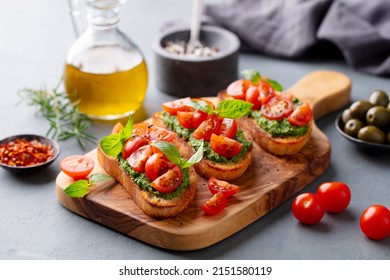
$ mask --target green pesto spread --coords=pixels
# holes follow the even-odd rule
[[[251,111],[248,116],[254,119],[259,126],[268,133],[274,137],[281,137],[279,138],[287,137],[291,137],[304,135],[308,131],[309,127],[308,125],[302,126],[293,126],[285,117],[281,120],[269,120],[263,116],[260,110],[255,111]]]
[[[229,159],[223,156],[217,154],[212,148],[210,144],[210,142],[201,140],[191,137],[189,140],[190,145],[196,150],[197,150],[203,141],[204,145],[204,150],[203,157],[211,161],[219,163],[227,164],[231,163],[232,164],[237,162],[243,159],[243,158],[250,149],[252,147],[252,143],[250,141],[246,140],[243,133],[241,129],[238,129],[237,134],[236,132],[235,140],[241,143],[242,144],[242,148],[240,152],[235,156],[234,157]]]
[[[170,193],[163,193],[156,190],[152,187],[151,182],[145,173],[139,173],[133,170],[130,166],[127,161],[120,157],[120,163],[123,169],[130,175],[132,180],[137,186],[146,191],[157,197],[169,200],[178,197],[189,185],[189,179],[188,168],[182,170],[182,181],[178,188],[174,191]]]
[[[187,141],[189,140],[194,130],[183,127],[179,122],[177,117],[166,112],[163,112],[163,122],[169,129],[173,131],[181,137],[185,139]]]

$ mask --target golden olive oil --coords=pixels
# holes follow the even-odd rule
[[[64,82],[66,90],[69,94],[70,98],[74,98],[74,93],[77,93],[78,104],[79,110],[93,119],[109,120],[122,118],[137,111],[141,106],[146,93],[148,76],[145,61],[138,56],[134,57],[124,56],[123,53],[118,56],[116,51],[112,56],[106,49],[103,56],[95,50],[90,51],[71,63],[66,63],[64,77]]]

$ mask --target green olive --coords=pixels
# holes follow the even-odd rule
[[[343,111],[342,116],[342,120],[345,125],[351,118],[352,120],[352,117],[350,113],[350,109],[347,109]]]
[[[359,131],[363,126],[364,128],[364,123],[357,119],[351,119],[345,124],[344,128],[344,132],[349,135],[353,137],[357,137],[357,135]]]
[[[389,98],[386,92],[382,90],[376,90],[372,92],[369,98],[369,102],[373,104],[378,106],[382,106],[387,107],[389,103]]]
[[[358,133],[358,139],[365,141],[370,142],[376,143],[383,144],[385,140],[385,135],[383,131],[376,127],[371,125],[369,125],[360,129]]]
[[[353,118],[358,119],[364,122],[366,121],[366,114],[369,109],[374,106],[373,104],[367,101],[363,100],[358,100],[360,101],[356,101],[350,105],[350,113]]]
[[[366,118],[367,124],[372,125],[383,128],[389,126],[390,124],[390,111],[386,108],[382,106],[374,106],[367,111]]]

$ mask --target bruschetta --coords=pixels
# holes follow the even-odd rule
[[[123,186],[131,198],[145,214],[157,218],[165,218],[172,217],[182,212],[192,203],[196,190],[196,174],[190,156],[194,153],[191,147],[173,132],[148,123],[140,123],[133,126],[128,124],[117,134],[108,135],[101,140],[98,146],[98,161],[105,171]]]
[[[270,79],[262,78],[258,72],[253,70],[246,70],[246,79],[241,79],[233,82],[228,86],[226,90],[218,94],[219,100],[227,100],[231,99],[240,100],[245,100],[253,104],[252,110],[245,116],[237,120],[238,124],[245,131],[249,132],[254,141],[262,148],[273,154],[282,156],[296,154],[304,147],[310,138],[312,127],[312,112],[309,104],[301,101],[292,95],[286,92],[282,92],[281,86],[276,82]]]
[[[201,144],[204,145],[204,156],[202,160],[194,166],[198,173],[207,178],[214,177],[219,179],[228,181],[233,180],[239,177],[246,171],[252,160],[252,143],[248,141],[242,130],[238,127],[235,119],[247,113],[250,109],[252,105],[248,102],[238,101],[219,103],[216,107],[209,101],[205,99],[197,99],[185,98],[168,102],[162,105],[163,111],[154,114],[152,119],[154,124],[168,129],[174,132],[187,141],[195,151]]]

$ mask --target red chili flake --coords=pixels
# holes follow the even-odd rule
[[[0,144],[0,162],[7,165],[14,166],[29,166],[38,164],[43,163],[47,161],[53,157],[53,150],[51,145],[46,145],[42,143],[37,140],[32,140],[30,141],[23,138],[19,138],[21,139],[16,139],[4,144]]]

